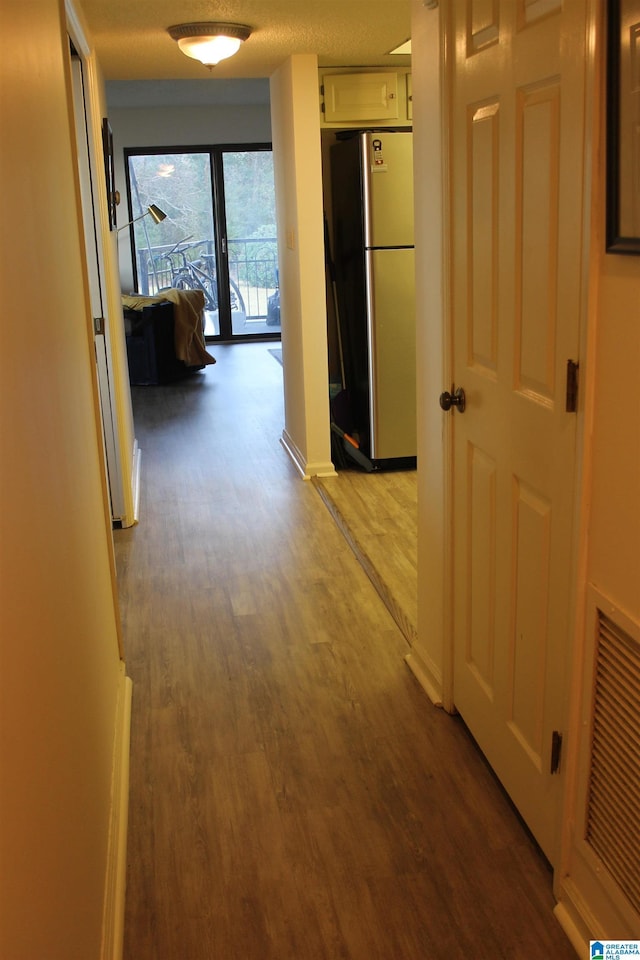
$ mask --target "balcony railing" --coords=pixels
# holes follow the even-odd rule
[[[138,284],[140,293],[153,296],[162,290],[175,286],[186,288],[202,288],[206,298],[205,308],[213,312],[218,310],[218,296],[216,262],[214,241],[209,239],[199,240],[188,239],[176,245],[166,244],[138,251]],[[264,238],[241,238],[228,241],[228,256],[232,312],[243,312],[247,321],[263,322],[267,315],[267,299],[277,288],[277,238]]]

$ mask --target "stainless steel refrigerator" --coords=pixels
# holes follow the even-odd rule
[[[343,135],[331,148],[331,196],[336,293],[348,412],[341,414],[346,421],[338,426],[359,439],[361,449],[376,469],[416,465],[416,376],[412,134],[406,131],[379,131]]]

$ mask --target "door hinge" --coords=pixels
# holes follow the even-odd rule
[[[558,731],[553,731],[552,738],[550,768],[551,775],[559,773],[562,745],[562,734]]]
[[[574,413],[577,411],[578,397],[578,379],[579,363],[570,359],[567,362],[566,398],[566,412]]]
[[[95,335],[104,335],[104,317],[93,317],[94,327],[94,331]]]

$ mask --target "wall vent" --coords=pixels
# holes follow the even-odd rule
[[[586,840],[636,911],[640,912],[640,759],[640,644],[600,610],[597,610],[597,645],[594,682],[593,733],[591,751],[586,826]]]

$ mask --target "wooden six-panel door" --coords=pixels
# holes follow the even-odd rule
[[[454,431],[454,703],[548,857],[556,860],[561,773],[552,773],[554,731],[561,736],[568,679],[566,669],[569,648],[577,415],[566,410],[566,362],[578,360],[582,278],[582,249],[585,3],[580,0],[450,1],[447,11],[456,46],[451,118],[453,371],[455,384],[466,392],[466,410],[451,409]]]

